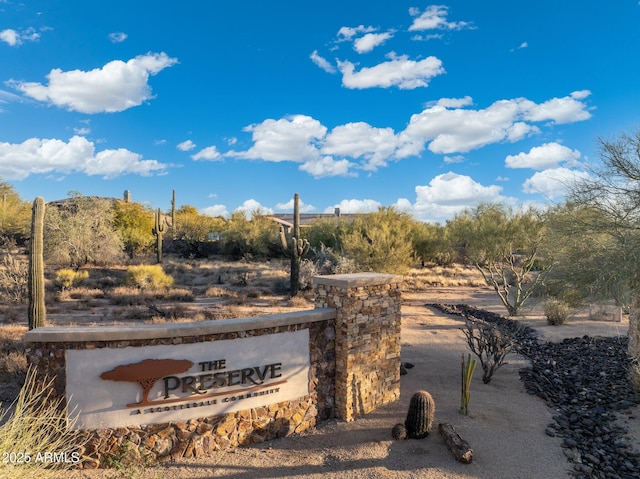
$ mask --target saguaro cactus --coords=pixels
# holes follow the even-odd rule
[[[171,233],[173,238],[175,237],[176,219],[176,197],[175,190],[176,189],[172,190],[171,211]]]
[[[155,214],[155,225],[152,229],[152,233],[156,239],[156,243],[157,263],[162,263],[162,251],[163,235],[166,230],[166,226],[165,222],[162,217],[160,208],[158,208]]]
[[[299,277],[300,263],[303,256],[308,252],[310,244],[306,239],[301,239],[300,235],[299,214],[299,196],[297,192],[294,195],[294,206],[293,231],[288,239],[282,226],[280,228],[280,236],[282,247],[285,253],[291,260],[290,284],[291,296],[296,296],[299,288]]]
[[[29,302],[28,315],[28,326],[30,330],[35,328],[44,326],[46,322],[44,279],[43,243],[44,219],[45,206],[43,197],[37,197],[34,201],[32,211],[31,237],[29,259],[28,286],[28,298]]]
[[[408,438],[420,439],[424,438],[428,435],[432,428],[435,410],[435,404],[431,395],[426,391],[420,390],[413,395],[410,401],[410,405],[405,423]]]

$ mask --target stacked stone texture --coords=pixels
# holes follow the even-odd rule
[[[27,355],[30,366],[35,366],[41,379],[54,378],[50,399],[66,398],[66,350],[133,347],[210,342],[309,329],[310,364],[309,394],[300,398],[227,414],[194,419],[182,422],[86,431],[87,441],[80,451],[83,460],[79,464],[86,468],[107,467],[111,464],[136,463],[151,464],[169,460],[196,457],[295,434],[316,426],[318,422],[336,416],[348,421],[398,399],[400,395],[400,381],[401,275],[362,274],[315,277],[316,295],[316,308],[336,308],[336,319],[325,320],[233,332],[155,339],[107,341],[33,342],[27,343]]]
[[[400,391],[401,276],[377,274],[350,274],[314,278],[315,292],[315,304],[317,308],[333,308],[337,309],[336,326],[336,413],[339,418],[349,421],[399,399]]]
[[[167,423],[144,426],[87,431],[88,442],[81,449],[82,460],[79,464],[86,468],[97,468],[115,461],[141,462],[148,464],[183,458],[198,457],[218,451],[222,451],[299,433],[315,426],[320,421],[334,416],[335,336],[334,320],[304,324],[211,335],[161,339],[103,342],[51,343],[30,343],[27,352],[29,363],[37,368],[40,377],[55,377],[51,399],[65,398],[65,349],[118,348],[208,342],[292,331],[308,328],[310,336],[310,372],[309,395],[294,401],[286,401],[218,416],[200,418],[178,423]]]

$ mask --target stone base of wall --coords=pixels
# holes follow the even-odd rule
[[[109,467],[126,464],[144,464],[149,465],[164,461],[202,457],[217,451],[225,451],[299,433],[316,426],[318,417],[316,405],[316,397],[313,395],[302,400],[285,402],[211,418],[196,419],[174,424],[164,424],[135,428],[105,429],[86,434],[90,437],[86,444],[80,451],[82,459],[79,464],[86,468]]]

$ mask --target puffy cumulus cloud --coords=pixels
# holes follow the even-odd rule
[[[459,30],[474,27],[471,23],[465,21],[453,22],[447,21],[448,11],[448,7],[443,5],[432,5],[421,11],[417,8],[410,8],[409,11],[410,16],[415,17],[408,31],[421,31],[438,29],[447,30]]]
[[[267,208],[260,204],[257,200],[253,199],[249,199],[245,201],[241,205],[233,211],[236,212],[243,212],[250,218],[255,214],[274,214],[273,209]]]
[[[193,150],[196,146],[196,144],[191,140],[187,140],[180,143],[176,146],[176,148],[182,151],[189,151]]]
[[[339,208],[342,214],[367,213],[375,212],[383,205],[379,202],[372,199],[366,199],[362,200],[356,199],[345,199],[339,203],[325,209],[323,213],[335,213],[335,208]]]
[[[31,138],[20,144],[0,143],[0,177],[10,180],[19,180],[24,179],[33,174],[56,172],[62,172],[66,173],[77,172],[89,175],[101,175],[106,179],[111,179],[123,175],[132,173],[145,176],[164,171],[168,166],[153,160],[144,160],[141,155],[125,149],[108,149],[96,153],[94,144],[81,136],[74,136],[67,142],[57,139],[47,139]]]
[[[198,160],[217,161],[222,160],[223,156],[219,152],[215,146],[210,146],[201,150],[197,153],[191,156],[192,159],[198,161]]]
[[[21,45],[26,41],[36,41],[40,38],[40,34],[36,32],[34,28],[29,28],[21,32],[19,32],[13,29],[7,29],[0,31],[0,40],[6,43],[11,46],[17,46]]]
[[[472,100],[468,97],[459,100],[445,99],[428,106],[420,113],[412,115],[407,127],[401,134],[404,145],[401,149],[401,156],[418,155],[424,148],[427,142],[429,151],[446,154],[466,152],[490,144],[506,141],[515,142],[529,135],[540,131],[538,127],[532,123],[536,121],[552,121],[558,123],[582,121],[589,118],[588,106],[577,95],[573,94],[567,97],[551,99],[539,105],[524,98],[497,101],[486,108],[476,110],[462,107],[469,105]]]
[[[528,153],[521,152],[517,155],[510,155],[506,157],[505,162],[506,167],[511,168],[528,168],[542,170],[554,167],[565,161],[571,165],[577,162],[582,154],[577,150],[572,150],[565,146],[555,142],[551,142],[540,146],[531,148]]]
[[[336,127],[328,134],[324,141],[321,152],[328,155],[347,156],[353,158],[365,158],[363,169],[368,170],[374,170],[381,166],[385,166],[387,161],[394,153],[398,145],[398,139],[392,128],[376,128],[364,122],[355,122]]]
[[[507,201],[508,199],[501,195],[502,187],[496,185],[484,186],[467,176],[449,172],[435,177],[426,185],[416,185],[416,201],[413,207],[413,213],[416,218],[423,220],[434,220],[447,219],[464,210],[482,203]]]
[[[445,73],[441,60],[436,57],[431,56],[419,61],[410,60],[407,55],[396,56],[392,54],[388,56],[390,60],[371,67],[364,67],[357,71],[355,65],[349,61],[338,61],[338,68],[342,74],[342,85],[351,89],[363,89],[376,87],[387,88],[396,86],[400,89],[412,89],[428,86],[430,80],[434,77]]]
[[[127,33],[121,32],[113,32],[108,35],[109,39],[112,43],[120,43],[125,41],[128,37]]]
[[[319,153],[314,141],[324,138],[328,129],[317,120],[305,115],[295,115],[290,117],[284,118],[278,120],[268,119],[261,123],[248,126],[243,130],[251,133],[254,144],[249,150],[237,152],[233,150],[226,155],[248,159],[260,159],[277,162],[284,161],[304,162],[319,159]]]
[[[521,98],[497,101],[485,109],[472,109],[473,101],[471,97],[445,98],[427,105],[422,112],[412,115],[404,131],[396,132],[390,127],[383,128],[375,127],[364,122],[353,122],[336,126],[330,131],[316,119],[302,114],[279,119],[267,119],[261,123],[248,126],[243,130],[252,134],[253,144],[247,151],[230,150],[223,154],[212,148],[210,159],[221,159],[217,156],[280,162],[289,161],[300,163],[299,169],[317,178],[329,176],[354,176],[358,170],[373,171],[385,166],[388,162],[419,155],[427,148],[433,153],[447,155],[444,159],[445,163],[459,162],[464,159],[460,154],[491,144],[503,142],[515,142],[527,136],[540,132],[540,128],[532,122],[525,120],[530,110],[542,106]],[[587,110],[587,104],[581,102],[582,107],[573,114],[573,121],[581,121],[585,117],[580,113]],[[565,160],[573,158],[576,162],[580,152],[568,150],[570,154]],[[532,160],[538,150],[531,150],[528,162]],[[511,162],[516,165],[518,160],[514,158]],[[577,101],[577,96],[568,97]],[[544,104],[555,104],[551,101]]]
[[[569,123],[577,121],[590,119],[591,115],[582,100],[586,99],[592,93],[588,90],[582,90],[571,93],[569,96],[561,98],[554,98],[540,104],[536,104],[527,100],[523,100],[523,105],[524,119],[537,122],[548,121],[552,121],[558,124]]]
[[[337,176],[355,176],[355,174],[350,171],[356,165],[346,159],[336,160],[329,156],[325,156],[312,160],[308,161],[299,166],[299,169],[311,175],[315,178],[319,178]]]
[[[211,205],[213,206],[206,207],[199,210],[200,213],[207,216],[216,217],[220,216],[225,217],[229,217],[229,212],[225,205]]]
[[[294,200],[292,197],[288,202],[284,203],[280,203],[276,204],[275,209],[282,211],[293,211],[294,207]],[[299,208],[300,212],[305,213],[311,212],[316,208],[312,205],[305,204],[303,200],[299,199]]]
[[[328,73],[332,73],[332,74],[337,72],[336,68],[327,60],[319,54],[317,50],[314,50],[310,56],[310,58],[317,66],[323,70]]]
[[[354,40],[353,49],[360,54],[367,53],[371,51],[378,46],[384,44],[388,40],[394,36],[394,31],[389,31],[381,33],[368,33]]]
[[[27,82],[11,80],[9,84],[31,98],[71,110],[89,114],[105,112],[119,112],[139,105],[153,97],[148,81],[150,75],[155,75],[164,69],[177,63],[177,59],[170,57],[163,52],[138,56],[126,62],[118,60],[112,61],[102,67],[89,71],[74,70],[66,72],[55,68],[47,75],[48,85],[35,82]]]
[[[540,194],[550,199],[562,197],[568,193],[571,185],[582,180],[590,179],[590,175],[584,171],[570,169],[563,167],[558,167],[544,170],[536,173],[530,178],[525,181],[522,188],[523,192],[533,194]]]

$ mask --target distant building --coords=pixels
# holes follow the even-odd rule
[[[340,220],[348,222],[352,222],[357,217],[362,215],[360,214],[342,214],[339,208],[335,208],[334,213],[300,213],[300,227],[302,228],[309,227],[319,220],[330,219]],[[294,217],[293,213],[286,213],[280,214],[267,215],[267,217],[284,227],[287,234],[293,227],[293,223]]]

